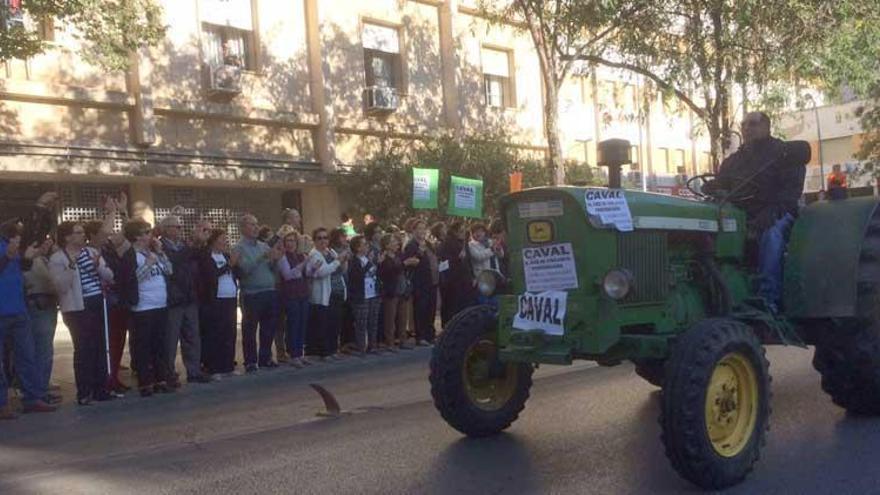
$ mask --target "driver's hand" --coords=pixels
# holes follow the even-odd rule
[[[722,184],[717,180],[713,180],[703,183],[700,190],[703,194],[710,196],[716,197],[720,194],[723,189]]]

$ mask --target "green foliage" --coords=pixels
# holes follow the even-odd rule
[[[712,140],[713,155],[717,158],[735,126],[731,105],[731,90],[745,88],[753,94],[774,93],[782,86],[789,90],[801,82],[830,89],[845,83],[856,89],[864,87],[865,81],[877,76],[877,57],[880,40],[877,16],[880,11],[880,0],[743,0],[734,2],[695,0],[657,0],[626,19],[611,41],[614,49],[602,54],[581,57],[591,62],[636,72],[648,78],[664,93],[672,93],[700,118]],[[778,92],[762,102],[780,104]]]
[[[509,192],[509,174],[515,171],[523,172],[523,188],[552,185],[553,172],[543,161],[527,159],[509,144],[509,138],[502,134],[486,134],[474,139],[460,140],[450,136],[442,137],[408,149],[400,146],[387,146],[367,160],[363,165],[354,167],[349,173],[340,175],[338,184],[341,197],[350,204],[350,212],[356,219],[368,211],[384,222],[401,224],[405,219],[416,214],[412,207],[412,167],[440,169],[439,211],[420,211],[419,214],[427,214],[432,220],[444,218],[449,196],[450,175],[482,179],[484,183],[484,205],[486,217],[495,216],[499,198]],[[566,178],[569,183],[596,183],[589,168],[582,164],[571,162],[566,164]]]
[[[872,102],[862,110],[860,116],[862,128],[864,129],[863,140],[859,151],[855,157],[861,160],[868,160],[864,168],[868,172],[872,173],[876,177],[880,177],[880,83],[875,83],[871,90]]]
[[[130,54],[141,47],[155,45],[164,37],[166,28],[162,23],[162,9],[152,0],[24,0],[22,9],[27,18],[38,20],[50,18],[56,22],[72,27],[71,34],[83,43],[82,54],[86,60],[108,70],[123,70],[128,67]],[[17,25],[11,28],[0,29],[0,60],[30,57],[43,52],[49,45],[41,39],[36,27],[22,27]],[[0,7],[0,17],[7,19],[13,14],[5,7]],[[0,28],[8,24],[3,22]]]

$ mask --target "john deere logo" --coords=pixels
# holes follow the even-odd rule
[[[535,221],[528,224],[528,238],[531,243],[543,243],[553,241],[553,224],[547,221]]]

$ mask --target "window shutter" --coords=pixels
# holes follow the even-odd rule
[[[372,24],[364,24],[362,35],[362,43],[364,48],[383,52],[396,54],[400,53],[399,38],[399,34],[397,29],[389,27]]]
[[[221,26],[226,26],[247,31],[253,31],[254,29],[250,0],[200,0],[200,11],[203,22]]]
[[[510,77],[509,72],[509,57],[507,52],[505,51],[483,48],[481,52],[482,69],[484,74],[492,75],[506,78]]]

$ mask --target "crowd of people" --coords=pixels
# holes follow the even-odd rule
[[[239,219],[240,242],[230,246],[229,233],[203,220],[187,233],[177,209],[154,226],[141,219],[127,219],[125,194],[106,198],[103,219],[85,222],[66,221],[54,226],[56,195],[49,192],[41,197],[28,217],[6,221],[0,228],[0,357],[4,364],[0,379],[0,420],[17,417],[8,402],[8,383],[16,382],[22,393],[22,412],[53,412],[62,399],[51,385],[54,334],[59,310],[73,342],[76,403],[83,406],[120,397],[132,388],[120,376],[127,338],[132,376],[139,396],[174,392],[183,381],[176,367],[178,347],[187,383],[210,383],[236,373],[239,364],[247,374],[285,364],[297,368],[354,355],[385,353],[432,345],[437,332],[436,315],[444,326],[456,312],[481,300],[474,280],[486,268],[505,272],[505,238],[501,224],[429,223],[419,216],[408,220],[401,226],[383,225],[367,214],[359,231],[351,218],[343,214],[340,226],[303,232],[300,212],[285,208],[279,228],[272,228],[250,213]],[[243,363],[236,362],[236,345],[240,334]]]

